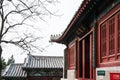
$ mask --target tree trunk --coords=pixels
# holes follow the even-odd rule
[[[2,79],[2,73],[1,75],[2,71],[2,61],[1,61],[2,49],[1,44],[0,46],[0,80]]]

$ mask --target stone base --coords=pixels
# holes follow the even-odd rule
[[[120,67],[104,67],[102,68],[96,68],[96,80],[110,80],[110,73],[120,73]],[[102,75],[98,74],[98,71],[105,71],[105,75]]]
[[[68,79],[61,78],[61,80],[66,80]]]
[[[61,78],[61,80],[78,80],[76,79],[75,78],[75,70],[68,70],[67,73],[67,79]]]

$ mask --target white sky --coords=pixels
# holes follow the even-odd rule
[[[41,46],[42,47],[46,47],[47,45],[51,45],[43,52],[37,53],[33,53],[34,55],[38,55],[53,56],[63,56],[63,54],[65,46],[61,44],[53,43],[49,43],[50,37],[50,35],[59,34],[61,34],[66,28],[73,17],[75,13],[78,9],[78,8],[81,4],[82,0],[58,0],[61,2],[55,6],[55,11],[56,10],[60,10],[58,12],[58,14],[62,14],[62,16],[58,17],[53,16],[50,18],[45,20],[48,22],[45,22],[41,21],[35,22],[35,26],[39,27],[40,29],[40,33],[35,34],[37,35],[41,35],[44,36],[44,39],[40,40],[41,41],[37,43],[40,44]],[[24,53],[24,54],[19,53],[21,52],[20,49],[15,47],[16,46],[10,45],[8,45],[4,47],[3,50],[3,54],[2,56],[7,60],[13,53],[15,60],[15,62],[18,63],[22,63],[24,62],[24,58],[28,55]],[[54,10],[54,9],[50,9],[53,10]]]

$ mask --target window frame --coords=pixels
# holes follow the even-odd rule
[[[110,12],[105,15],[100,19],[99,18],[98,25],[98,30],[97,28],[98,32],[97,42],[98,40],[97,44],[98,43],[97,49],[99,50],[97,50],[98,54],[97,52],[98,56],[98,66],[100,67],[107,66],[111,66],[120,65],[120,53],[117,51],[119,50],[118,47],[119,47],[118,42],[119,44],[119,39],[117,38],[119,38],[118,34],[119,34],[118,24],[120,24],[118,21],[119,21],[117,17],[119,15],[120,17],[120,6],[116,6],[118,7],[113,8]],[[110,54],[109,51],[109,45],[110,47],[109,40],[109,22],[113,17],[115,19],[114,24],[114,42],[113,40],[114,44],[114,54]],[[106,51],[105,56],[101,56],[104,54],[101,54],[101,46],[102,48],[101,43],[101,25],[103,25],[106,24]]]

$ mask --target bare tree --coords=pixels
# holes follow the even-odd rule
[[[37,40],[41,38],[37,36],[38,37],[33,36],[32,34],[28,34],[24,33],[24,36],[20,37],[16,38],[18,39],[10,38],[12,39],[7,39],[5,38],[11,30],[16,28],[19,27],[25,27],[29,25],[28,22],[32,21],[37,18],[39,18],[44,21],[44,16],[49,16],[54,15],[55,17],[55,13],[53,13],[47,9],[46,5],[50,4],[54,4],[58,1],[56,0],[0,0],[0,79],[1,80],[1,71],[2,67],[1,62],[2,49],[2,45],[1,44],[4,43],[8,44],[9,43],[17,46],[30,53],[33,49],[34,48],[39,49],[38,47],[32,44],[33,43]],[[34,26],[30,26],[33,27],[34,29]]]

